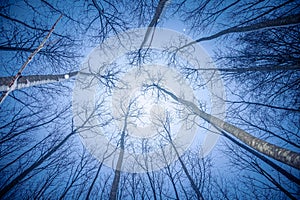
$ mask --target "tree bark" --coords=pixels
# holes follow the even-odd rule
[[[70,78],[75,77],[78,73],[77,71],[66,74],[48,75],[34,75],[22,76],[17,80],[17,84],[15,89],[20,89],[28,87],[35,86],[48,83],[52,83],[59,82],[65,80],[66,80],[66,76],[67,74],[69,79]],[[8,90],[8,86],[13,77],[0,77],[0,92],[6,91]]]
[[[257,157],[266,163],[274,169],[276,170],[290,180],[299,185],[300,183],[300,179],[291,174],[281,167],[264,156],[260,154],[256,151],[255,151],[246,145],[243,144],[239,142],[230,136],[226,133],[224,131],[220,130],[223,135],[231,141],[240,147],[244,149]]]
[[[148,26],[146,33],[144,37],[144,39],[140,47],[140,49],[142,49],[146,42],[149,38],[150,34],[153,29],[153,32],[161,15],[166,4],[166,2],[169,0],[160,0],[155,12],[155,13],[149,25]]]
[[[290,150],[274,145],[256,137],[237,127],[218,118],[206,113],[202,111],[193,103],[180,98],[163,88],[155,84],[152,85],[167,94],[176,101],[186,106],[189,110],[203,119],[209,123],[227,132],[237,138],[241,141],[259,152],[276,160],[291,166],[297,169],[300,169],[300,154]]]
[[[0,97],[0,104],[3,102],[10,92],[14,90],[17,84],[16,82],[20,77],[23,71],[31,61],[36,54],[42,49],[44,45],[51,35],[59,21],[62,17],[62,15],[60,15],[60,16],[56,21],[49,32],[38,47],[35,51],[30,54],[26,61],[21,67],[18,72],[12,79],[8,85],[8,89],[2,93],[2,94]]]
[[[286,26],[295,25],[300,23],[300,14],[297,14],[288,16],[284,17],[280,17],[275,19],[265,21],[250,25],[241,27],[232,27],[221,31],[217,33],[210,36],[200,38],[181,47],[177,49],[177,51],[182,49],[186,47],[203,41],[207,41],[218,38],[218,37],[229,34],[234,33],[239,33],[248,32],[265,29],[280,27]]]
[[[115,174],[110,192],[109,199],[112,200],[116,200],[117,198],[117,194],[120,180],[122,163],[123,163],[124,151],[125,144],[124,146],[125,140],[125,135],[127,127],[127,119],[129,114],[130,106],[129,107],[125,116],[124,125],[121,135],[120,142],[120,151],[119,155],[115,172]]]

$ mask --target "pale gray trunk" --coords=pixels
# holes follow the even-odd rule
[[[254,150],[246,145],[239,142],[237,140],[230,136],[225,132],[220,130],[223,136],[224,136],[237,145],[242,148],[254,155],[269,165],[277,171],[283,175],[291,181],[292,181],[297,184],[300,185],[300,179],[297,177],[296,177],[290,173],[280,166],[273,162],[263,155]]]
[[[15,90],[33,86],[41,85],[42,84],[53,83],[63,81],[68,79],[65,78],[71,78],[77,75],[78,74],[77,70],[76,72],[72,72],[68,74],[47,75],[34,75],[22,76],[17,79]],[[10,88],[8,87],[13,78],[15,77],[11,76],[13,77],[0,77],[0,92],[3,92],[8,90]],[[68,77],[65,76],[67,75]]]
[[[166,4],[168,0],[160,0],[155,12],[155,13],[149,25],[148,26],[146,33],[144,37],[144,39],[140,47],[141,50],[149,38],[150,37],[150,33],[153,32],[154,32],[156,26]]]
[[[265,21],[250,25],[241,27],[235,26],[237,27],[232,27],[221,31],[217,33],[210,36],[200,38],[183,46],[178,49],[179,50],[191,45],[204,41],[208,41],[222,36],[225,35],[233,33],[241,33],[254,31],[259,30],[272,28],[289,26],[299,24],[300,22],[300,14],[295,14],[297,15],[292,15],[284,17],[280,17],[275,19]]]
[[[35,55],[42,49],[46,42],[49,38],[54,30],[59,21],[62,17],[62,15],[60,15],[60,16],[56,21],[49,32],[34,52],[31,53],[25,62],[18,71],[16,75],[14,76],[13,77],[7,86],[8,86],[5,91],[4,90],[0,97],[0,104],[4,101],[9,94],[10,92],[14,90],[17,84],[17,81],[21,76],[24,70],[32,60]]]
[[[112,186],[110,192],[109,199],[112,200],[116,200],[117,198],[117,193],[118,191],[121,174],[121,169],[123,161],[124,153],[125,141],[125,137],[127,126],[127,120],[130,108],[129,107],[125,116],[124,125],[121,135],[120,142],[120,151],[118,159],[117,164],[113,181]]]
[[[171,97],[176,101],[186,106],[189,110],[203,119],[209,123],[234,136],[244,143],[258,151],[276,160],[291,166],[295,168],[300,169],[300,154],[295,152],[275,145],[258,138],[237,127],[218,118],[206,113],[202,111],[193,103],[185,100],[178,97],[172,93],[157,85],[153,84],[157,88],[167,94]]]

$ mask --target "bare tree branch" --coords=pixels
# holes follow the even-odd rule
[[[232,27],[221,31],[217,33],[210,36],[200,38],[181,47],[176,50],[180,50],[188,46],[204,41],[215,39],[224,35],[230,34],[233,33],[241,33],[259,30],[279,27],[283,27],[287,26],[296,25],[300,23],[300,14],[296,14],[298,15],[292,15],[285,17],[281,17],[274,19],[265,21],[250,25],[241,27]]]
[[[9,84],[8,86],[8,90],[3,93],[2,94],[0,98],[0,104],[3,102],[10,92],[14,90],[17,84],[17,80],[21,75],[23,71],[26,67],[31,61],[36,54],[41,50],[48,39],[51,35],[59,21],[62,17],[62,15],[60,15],[60,16],[56,21],[49,32],[38,47],[35,51],[30,54],[27,60],[21,67],[18,72],[13,78]]]
[[[206,113],[198,108],[194,103],[190,102],[178,97],[174,94],[154,83],[153,86],[162,91],[171,97],[176,101],[183,104],[188,108],[194,113],[209,123],[231,134],[246,144],[258,151],[276,160],[291,166],[297,169],[300,169],[300,154],[295,152],[275,145],[253,136],[245,131],[237,127],[218,118]]]

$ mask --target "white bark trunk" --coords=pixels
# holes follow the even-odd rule
[[[221,129],[237,138],[241,141],[259,152],[276,160],[291,166],[295,168],[300,169],[300,154],[295,152],[275,145],[267,142],[254,136],[239,128],[218,118],[206,113],[202,111],[193,103],[185,100],[178,97],[172,93],[159,86],[154,84],[153,86],[157,87],[160,90],[167,94],[171,97],[176,101],[186,106],[189,110],[203,119],[209,123]]]
[[[7,90],[13,88],[13,90],[20,89],[28,87],[35,86],[43,84],[59,82],[70,78],[75,76],[79,73],[77,72],[73,72],[68,74],[48,75],[35,75],[23,76],[19,77],[17,81],[14,83],[16,84],[14,88],[12,87],[9,88],[8,86],[11,81],[14,78],[12,77],[0,77],[0,92],[9,91]]]

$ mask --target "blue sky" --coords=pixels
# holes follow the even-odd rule
[[[62,82],[41,85],[13,91],[1,106],[0,124],[1,142],[1,153],[0,168],[16,158],[16,162],[0,172],[0,189],[45,155],[69,133],[76,128],[76,124],[72,104],[76,79],[72,78]],[[254,171],[256,162],[293,195],[299,190],[298,186],[252,155],[236,147],[222,136],[216,146],[203,161],[199,155],[201,144],[208,133],[208,123],[199,122],[205,127],[199,127],[191,149],[193,153],[185,153],[182,157],[193,178],[207,199],[223,198],[222,189],[232,198],[251,199],[255,198],[264,199],[270,197],[287,198],[261,174]],[[97,16],[98,12],[93,5],[93,1],[60,2],[52,1],[51,5],[62,10],[65,14],[41,52],[37,54],[23,72],[23,76],[32,75],[63,74],[80,70],[88,60],[93,49],[103,43],[103,39],[114,36],[116,31],[121,34],[123,25],[117,24],[115,30],[108,28],[101,31],[101,24]],[[84,152],[85,147],[79,138],[84,129],[93,129],[88,125],[83,128],[44,162],[33,170],[17,185],[10,192],[11,198],[19,198],[17,194],[42,196],[57,199],[71,183],[69,178],[81,169],[79,175],[67,194],[65,199],[73,199],[78,195],[83,198],[95,177],[101,162],[94,157],[92,152]],[[298,152],[300,149],[268,133],[283,133],[286,139],[299,145],[298,112],[246,104],[237,104],[226,102],[226,120],[254,135]],[[262,72],[252,76],[245,73],[246,81],[241,80],[242,74],[229,76],[222,74],[226,94],[224,100],[237,101],[246,100],[278,106],[284,106],[283,98],[290,102],[285,92],[278,94],[274,101],[259,101],[266,98],[263,91],[259,97],[259,87],[252,93],[243,89],[255,85],[256,77],[277,77],[278,85],[268,89],[276,94],[276,87],[283,85],[279,80],[285,80],[288,86],[300,74],[296,72],[293,76]],[[41,1],[11,1],[7,8],[2,8],[0,13],[48,31],[60,14]],[[191,30],[191,22],[198,23],[197,18],[184,21],[179,12],[172,16],[167,11],[163,12],[158,27],[174,30],[195,39],[212,34],[242,20],[242,14],[237,18],[229,18],[233,10],[229,9],[221,15],[216,22],[202,31],[197,27]],[[47,31],[36,30],[0,16],[0,22],[3,31],[0,35],[0,46],[36,49]],[[103,85],[108,71],[115,72],[120,68],[121,73],[112,78],[120,78],[136,66],[116,67],[109,64],[103,68],[98,87],[104,95],[98,94],[97,98],[102,99],[105,103],[98,102],[101,109],[94,118],[99,117],[98,122],[105,124],[107,119],[108,126],[101,127],[106,136],[115,136],[116,143],[120,140],[121,126],[115,127],[109,120],[113,114],[109,107],[114,90]],[[215,59],[218,55],[216,51],[226,54],[233,49],[243,52],[244,46],[238,42],[237,38],[246,34],[222,37],[199,44],[209,56],[213,58],[218,68],[229,68],[234,66]],[[95,1],[103,4],[104,13],[111,17],[107,19],[121,23],[124,19],[124,30],[135,28],[139,17],[128,12],[135,7],[109,1]],[[27,58],[30,52],[22,50],[6,51],[1,48],[0,59],[0,77],[14,75]],[[154,180],[158,195],[160,187],[167,191],[164,198],[175,197],[172,184],[167,174],[167,167],[149,174],[157,178],[149,179],[147,173],[138,175],[141,187],[150,188]],[[103,190],[104,200],[108,197],[115,171],[109,167],[103,165],[90,197],[95,200]],[[183,171],[180,161],[169,164],[182,199],[186,197],[184,192],[196,196],[186,175]],[[202,87],[203,78],[186,79],[186,83],[190,83],[197,100],[208,103],[206,112],[210,113],[212,109],[212,97],[206,85]],[[122,173],[119,191],[125,199],[132,199],[130,187],[133,173]],[[155,11],[150,2],[146,1],[149,10],[143,12],[144,26],[148,24]],[[273,160],[272,161],[298,177],[299,171]],[[153,195],[149,190],[138,188],[139,198],[145,192],[151,200]],[[264,10],[257,4],[257,11],[250,11],[244,15],[258,14]],[[193,9],[197,2],[188,2],[183,8]],[[175,70],[183,76],[187,74],[185,70],[179,71],[183,66],[177,66]],[[155,97],[156,93],[152,97],[148,92],[142,99],[146,101]],[[41,186],[51,181],[52,184],[42,192]],[[174,6],[177,1],[170,1],[165,9]],[[227,1],[215,6],[225,6],[235,1]],[[267,1],[266,6],[274,2],[277,6],[280,1]],[[6,142],[4,137],[17,135]],[[291,87],[291,95],[296,94],[294,87]],[[244,7],[243,0],[236,11]],[[147,104],[140,101],[135,107]],[[47,137],[46,143],[39,143],[42,139]],[[285,8],[288,9],[295,4],[291,3]],[[264,17],[276,16],[276,12]],[[113,3],[120,12],[115,12]],[[298,109],[294,104],[289,107]],[[67,108],[63,115],[59,113]],[[27,151],[36,144],[38,145],[29,151]],[[115,120],[123,121],[123,117]],[[126,102],[124,97],[120,102]],[[114,43],[119,44],[117,38]],[[155,60],[155,64],[162,62]],[[139,80],[132,78],[132,82]],[[88,99],[88,95],[81,98]],[[162,159],[161,155],[156,159]],[[295,39],[295,43],[300,41]]]

